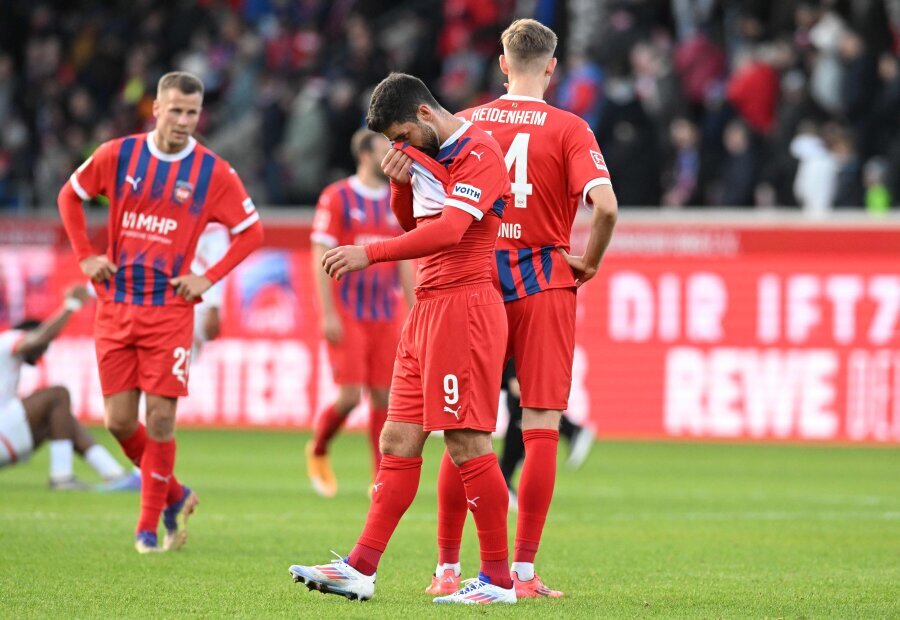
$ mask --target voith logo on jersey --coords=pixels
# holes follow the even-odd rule
[[[598,170],[607,170],[604,159],[601,153],[597,151],[590,150],[590,154],[593,161]]]
[[[177,221],[173,219],[150,214],[143,214],[129,211],[125,211],[123,215],[122,227],[126,229],[145,231],[165,236],[177,229]]]
[[[468,198],[476,202],[480,201],[482,193],[482,190],[474,186],[462,183],[456,183],[453,189],[452,194]]]

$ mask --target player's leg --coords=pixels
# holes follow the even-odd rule
[[[46,433],[43,422],[32,414],[35,419],[30,419],[20,399],[10,399],[4,403],[0,403],[0,468],[26,461],[39,442],[44,440]]]
[[[522,413],[519,386],[515,373],[514,364],[511,360],[507,365],[504,374],[504,383],[507,393],[506,401],[509,418],[504,438],[504,442],[500,460],[500,466],[509,491],[510,501],[510,509],[514,511],[518,509],[517,499],[513,484],[513,477],[524,456],[524,444],[522,438]]]
[[[375,481],[372,500],[363,530],[356,544],[346,559],[337,559],[329,564],[312,566],[294,565],[289,568],[294,580],[322,592],[366,600],[374,594],[375,575],[379,561],[401,518],[411,504],[417,492],[420,477],[422,460],[421,455],[427,433],[423,432],[421,425],[389,420],[385,424],[381,438],[382,462]]]
[[[333,497],[337,492],[337,482],[332,469],[328,455],[328,446],[334,437],[343,426],[347,418],[354,408],[359,404],[361,396],[361,386],[357,384],[338,385],[338,395],[336,401],[320,414],[315,429],[313,438],[306,446],[307,472],[314,490],[323,497]]]
[[[461,576],[460,551],[461,543],[466,517],[468,513],[465,488],[459,466],[455,465],[448,451],[445,449],[440,465],[437,484],[438,510],[437,521],[438,562],[430,585],[425,592],[432,595],[441,595],[450,594],[458,590]]]
[[[363,531],[349,556],[326,565],[309,566],[293,565],[289,570],[294,580],[306,584],[308,588],[352,598],[369,599],[374,593],[375,574],[378,563],[397,524],[413,500],[417,491],[421,470],[421,452],[428,434],[423,429],[423,387],[420,365],[416,352],[416,340],[418,303],[409,316],[397,349],[394,367],[388,419],[381,434],[380,445],[383,457],[374,485],[372,500]]]
[[[551,289],[508,304],[511,330],[515,330],[517,367],[523,411],[522,430],[525,454],[518,490],[518,513],[512,571],[516,581],[517,594],[521,597],[558,596],[563,594],[545,587],[534,571],[534,563],[551,503],[555,483],[560,420],[563,410],[567,407],[574,353],[575,307],[575,289]]]
[[[88,490],[91,486],[74,479],[74,438],[76,422],[71,414],[71,408],[68,390],[60,385],[37,390],[22,401],[36,447],[45,440],[49,440],[50,462],[50,472],[49,483],[52,490]]]
[[[380,437],[387,418],[389,395],[389,389],[381,387],[369,387],[370,407],[369,435],[371,450],[373,458],[373,479],[377,474],[382,457],[380,445]]]

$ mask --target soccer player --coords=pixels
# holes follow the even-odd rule
[[[361,245],[337,247],[325,253],[323,264],[329,275],[339,280],[374,263],[422,257],[417,274],[416,301],[404,325],[392,377],[388,417],[380,441],[383,457],[365,527],[349,557],[318,566],[290,566],[292,576],[314,590],[367,600],[373,595],[377,565],[398,523],[417,494],[424,442],[431,431],[443,430],[446,447],[462,478],[467,506],[473,512],[481,549],[481,574],[460,591],[434,601],[460,603],[516,602],[508,565],[506,488],[490,440],[495,427],[503,357],[506,346],[506,320],[501,298],[492,277],[496,238],[509,190],[509,180],[498,145],[489,135],[443,110],[419,78],[395,72],[382,81],[373,92],[367,119],[369,128],[385,134],[396,146],[383,161],[383,170],[392,178],[392,207],[406,233],[397,238]]]
[[[313,267],[321,309],[322,331],[327,342],[334,379],[339,389],[336,401],[320,415],[313,439],[306,447],[307,471],[314,490],[321,496],[332,497],[337,493],[337,484],[328,456],[328,446],[354,408],[359,404],[363,387],[368,391],[370,402],[369,434],[373,457],[373,479],[379,468],[381,457],[378,442],[387,414],[390,381],[401,325],[397,308],[398,295],[402,289],[408,304],[412,305],[412,268],[408,262],[377,264],[367,270],[347,275],[339,283],[331,280],[321,266],[325,252],[340,245],[352,245],[393,238],[402,233],[389,205],[390,191],[388,179],[381,168],[381,162],[390,148],[390,143],[381,135],[364,128],[358,130],[351,139],[351,151],[357,163],[356,174],[326,187],[319,198],[311,236]]]
[[[212,286],[262,243],[263,234],[257,211],[233,168],[193,138],[202,107],[203,85],[194,75],[177,71],[161,77],[153,107],[155,130],[104,142],[87,161],[76,170],[60,192],[58,201],[61,217],[82,271],[92,280],[99,296],[94,331],[107,427],[142,473],[141,506],[134,545],[141,554],[161,550],[156,535],[161,512],[166,532],[162,550],[181,548],[186,539],[186,521],[197,503],[197,496],[173,476],[176,446],[174,436],[177,398],[187,394],[191,346],[193,339],[193,305]],[[224,258],[201,274],[189,273],[198,238],[210,220],[226,225],[233,239]],[[99,255],[90,245],[81,201],[103,194],[110,202],[107,253]],[[138,421],[138,404],[142,393],[146,395],[146,427]]]
[[[502,34],[503,54],[499,59],[501,71],[509,77],[508,94],[488,104],[464,111],[461,115],[494,136],[504,151],[514,199],[501,228],[496,254],[497,269],[509,326],[509,356],[514,360],[520,386],[525,457],[519,486],[517,523],[512,571],[518,597],[559,597],[563,593],[547,588],[534,571],[534,562],[553,493],[561,413],[567,408],[572,376],[577,288],[595,276],[617,219],[617,203],[603,157],[587,122],[570,113],[550,106],[542,98],[558,61],[553,56],[558,39],[551,29],[532,19],[524,19],[513,22]],[[438,567],[428,592],[452,590],[459,573],[459,548],[465,517],[465,497],[457,468],[445,454],[440,470],[438,489]],[[568,255],[571,228],[580,202],[593,205],[590,235],[583,256]]]
[[[86,490],[94,487],[74,478],[73,454],[77,452],[109,485],[119,485],[131,477],[103,446],[99,445],[72,415],[69,392],[65,387],[56,386],[39,389],[22,400],[17,397],[22,364],[36,365],[53,341],[62,331],[71,318],[89,297],[85,286],[75,286],[67,292],[63,306],[50,318],[43,322],[27,321],[10,330],[0,333],[0,467],[26,461],[32,452],[45,441],[49,439],[50,459],[50,488],[54,490]]]
[[[216,283],[203,294],[202,301],[195,305],[194,316],[194,337],[192,351],[192,360],[196,360],[204,344],[217,338],[221,331],[221,309],[224,293],[224,278]],[[191,265],[191,272],[197,274],[203,274],[224,257],[230,244],[230,236],[227,228],[218,223],[211,223],[206,228],[198,240],[194,259]]]

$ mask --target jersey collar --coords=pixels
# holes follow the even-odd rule
[[[388,197],[390,191],[388,184],[380,188],[374,188],[367,186],[359,179],[358,175],[353,175],[348,178],[348,182],[355,193],[360,195],[369,200],[382,200]]]
[[[440,148],[443,149],[450,145],[454,144],[469,128],[472,124],[471,122],[460,118],[460,120],[464,120],[462,126],[455,131],[441,146]]]
[[[528,96],[518,95],[513,95],[507,94],[501,96],[500,99],[515,101],[524,101],[545,103],[547,102],[543,99],[541,99]]]
[[[188,143],[181,151],[174,153],[166,153],[161,151],[157,145],[155,137],[155,130],[147,134],[146,142],[149,150],[153,156],[162,161],[169,162],[174,162],[182,160],[192,152],[197,144],[196,140],[193,136],[189,136]]]

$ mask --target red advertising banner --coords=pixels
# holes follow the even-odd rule
[[[625,215],[598,276],[579,291],[577,348],[569,414],[592,425],[601,436],[900,443],[900,228],[883,225],[737,224],[631,223]],[[269,247],[250,258],[227,280],[223,338],[205,346],[191,368],[191,396],[179,405],[179,423],[276,427],[306,427],[335,394],[327,358],[319,333],[306,224],[268,223]],[[53,232],[30,222],[26,234],[12,235],[10,220],[0,220],[0,328],[27,316],[45,316],[57,306],[63,287],[80,279],[75,260]],[[62,383],[71,389],[75,412],[81,419],[101,420],[102,407],[91,336],[91,311],[82,312],[53,346],[42,365],[23,378],[23,393],[42,384]],[[350,421],[361,424],[367,415],[364,406]],[[584,241],[586,229],[576,230],[575,247]]]

